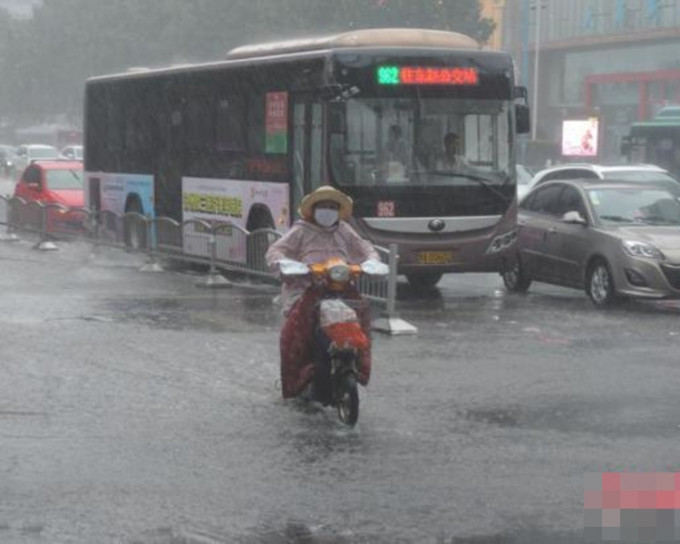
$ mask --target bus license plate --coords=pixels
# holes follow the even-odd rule
[[[418,264],[448,264],[453,262],[454,251],[426,251],[424,252],[418,252]]]

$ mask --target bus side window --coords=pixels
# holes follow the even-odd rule
[[[221,96],[217,101],[216,108],[216,147],[218,151],[224,151],[241,152],[245,151],[246,146],[245,131],[245,101],[243,96],[235,94]]]
[[[247,101],[247,117],[246,121],[247,137],[248,144],[247,149],[250,157],[263,155],[265,151],[266,136],[265,131],[265,95],[261,93],[250,95]]]

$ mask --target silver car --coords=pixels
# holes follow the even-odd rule
[[[645,164],[617,165],[607,165],[570,163],[554,166],[537,172],[532,179],[526,192],[540,185],[549,181],[576,179],[610,179],[624,181],[635,181],[660,184],[665,186],[676,195],[680,197],[680,183],[667,171],[655,165]]]
[[[46,160],[59,159],[59,151],[54,147],[49,145],[37,144],[26,144],[18,146],[16,154],[16,173],[21,174],[26,167],[33,161],[42,159]]]
[[[531,191],[519,205],[517,250],[516,258],[502,275],[507,289],[514,292],[526,291],[533,280],[585,290],[597,307],[609,306],[622,297],[635,297],[652,299],[680,298],[680,202],[665,186],[641,182],[606,180],[566,180],[545,183]]]

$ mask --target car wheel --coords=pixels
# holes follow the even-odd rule
[[[607,263],[603,260],[597,260],[590,267],[587,279],[586,290],[588,295],[595,306],[599,308],[610,307],[620,300],[616,293],[613,277],[610,269]]]
[[[513,264],[501,273],[505,287],[510,293],[523,293],[528,290],[532,282],[532,278],[526,274],[522,267],[519,255],[518,255]]]

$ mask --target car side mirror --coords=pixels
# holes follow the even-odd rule
[[[573,224],[579,224],[585,226],[589,223],[585,220],[578,211],[570,211],[565,213],[562,219],[563,222]]]

